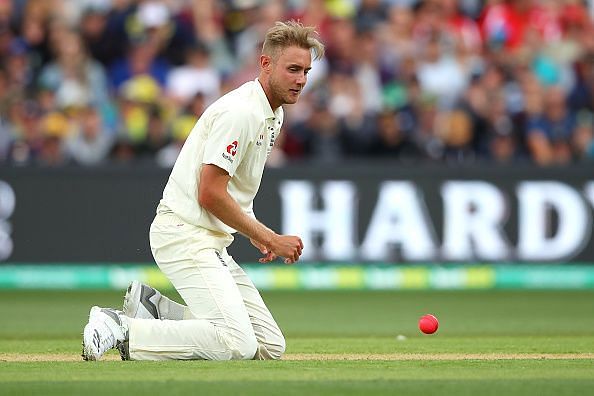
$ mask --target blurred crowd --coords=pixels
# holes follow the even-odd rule
[[[264,32],[278,20],[297,19],[308,25],[315,25],[328,51],[325,59],[314,62],[307,86],[298,104],[285,107],[285,125],[268,162],[273,167],[296,161],[331,163],[354,159],[390,159],[406,163],[534,163],[544,166],[594,161],[594,2],[575,0],[97,0],[0,0],[0,165],[5,166],[51,166],[151,162],[170,168],[192,127],[207,106],[224,93],[257,76],[259,53]]]

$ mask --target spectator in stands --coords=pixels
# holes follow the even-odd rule
[[[50,2],[37,0],[29,0],[24,6],[22,23],[13,31],[18,32],[18,37],[24,44],[27,49],[27,55],[33,75],[36,79],[41,68],[50,61],[53,55],[51,51],[49,39],[49,27],[51,22],[52,12]]]
[[[247,63],[252,63],[256,62],[262,46],[262,38],[267,30],[277,21],[284,19],[285,7],[282,0],[270,0],[265,2],[254,2],[250,4],[247,2],[250,7],[243,10],[244,19],[246,24],[245,28],[237,33],[234,41],[237,64],[241,66]]]
[[[476,158],[476,152],[473,148],[473,139],[474,141],[472,122],[471,118],[467,112],[460,108],[453,108],[455,109],[438,112],[436,118],[435,131],[434,129],[435,136],[440,142],[443,148],[443,159],[451,163],[468,163],[473,162]]]
[[[202,114],[206,107],[206,101],[204,95],[199,92],[189,102],[182,113],[174,117],[170,124],[171,138],[171,142],[157,151],[155,158],[156,162],[160,167],[170,168],[173,166],[186,139],[198,119]]]
[[[381,70],[389,75],[387,77],[393,77],[395,72],[401,68],[400,65],[406,59],[410,60],[414,58],[417,50],[413,36],[414,14],[411,8],[398,6],[392,6],[388,12],[388,17],[384,25],[380,25],[375,29],[378,34],[378,38],[380,47],[378,55],[381,63]]]
[[[109,72],[111,85],[117,90],[128,81],[138,76],[149,76],[157,82],[160,86],[164,87],[166,83],[166,79],[170,66],[164,59],[158,57],[158,50],[153,43],[146,41],[136,41],[131,43],[124,58],[118,59],[110,66]]]
[[[53,42],[56,59],[42,68],[39,80],[40,85],[55,92],[57,105],[62,108],[93,105],[103,110],[109,108],[110,104],[106,75],[104,70],[100,63],[89,57],[79,34],[74,31],[60,27],[53,32]]]
[[[569,106],[575,111],[579,111],[585,109],[590,111],[594,111],[594,45],[591,53],[582,55],[575,63],[575,83],[570,92],[568,99]]]
[[[381,0],[361,0],[353,20],[356,30],[360,32],[365,31],[369,31],[374,29],[386,20],[388,8],[388,4]]]
[[[64,143],[66,137],[70,132],[71,128],[66,117],[59,112],[55,112],[45,115],[41,121],[41,126],[42,138],[40,150],[37,159],[37,164],[48,167],[58,167],[66,165],[70,159]]]
[[[13,38],[8,47],[8,51],[4,66],[6,81],[6,91],[4,91],[6,96],[24,96],[33,89],[33,85],[34,75],[25,43],[20,38]]]
[[[292,126],[289,133],[299,147],[296,151],[305,154],[310,160],[318,162],[335,162],[342,159],[344,151],[344,142],[340,124],[338,118],[333,115],[330,110],[331,106],[322,99],[318,99],[313,103],[312,112],[307,119]]]
[[[375,120],[374,127],[376,134],[370,148],[370,153],[373,158],[397,160],[403,162],[418,162],[423,156],[422,150],[418,147],[416,142],[407,134],[403,127],[399,114],[390,110],[385,110],[377,115]]]
[[[452,43],[456,43],[464,49],[464,51],[474,54],[479,54],[482,46],[482,39],[479,27],[477,23],[463,13],[458,0],[439,0],[439,12],[443,19],[442,33],[446,36],[448,41]]]
[[[195,43],[195,39],[190,25],[172,14],[172,11],[166,2],[162,0],[145,0],[137,3],[135,11],[129,14],[126,20],[125,24],[128,36],[131,41],[145,41],[156,50],[155,55],[163,59],[170,65],[179,65],[184,62],[187,49]]]
[[[0,28],[3,31],[9,31],[13,22],[14,8],[13,2],[9,0],[2,0],[0,3]]]
[[[7,161],[11,164],[19,166],[36,164],[39,155],[43,141],[43,133],[41,129],[40,120],[42,115],[38,105],[34,102],[29,100],[25,101],[18,99],[9,103],[7,111],[8,116],[4,124],[7,129],[12,132],[14,136],[8,150]]]
[[[7,161],[9,149],[16,135],[13,127],[9,120],[2,116],[8,113],[8,107],[10,106],[10,102],[7,97],[0,96],[0,163]],[[0,68],[0,92],[8,92],[8,82],[5,71]]]
[[[439,160],[443,159],[444,153],[444,144],[437,133],[438,127],[438,120],[439,110],[436,98],[431,95],[425,94],[421,94],[414,106],[415,128],[414,138],[423,151],[425,158],[432,160]]]
[[[151,112],[160,112],[162,91],[161,86],[150,75],[139,75],[129,80],[123,84],[120,90],[120,132],[125,139],[130,141],[137,145],[144,141],[147,137]]]
[[[323,42],[328,43],[329,39],[329,29],[333,18],[344,18],[350,13],[352,14],[354,10],[350,9],[347,5],[338,10],[332,10],[329,2],[322,0],[309,0],[311,1],[302,2],[301,6],[291,11],[287,17],[287,19],[291,19],[300,20],[305,26],[315,26]],[[342,3],[341,1],[337,1],[336,4]]]
[[[577,115],[577,125],[572,144],[574,151],[574,155],[577,160],[582,162],[589,161],[594,161],[594,127],[593,116],[591,112],[587,110],[582,110]]]
[[[222,23],[224,9],[221,8],[219,0],[204,0],[200,2],[192,2],[192,10],[193,27],[197,41],[204,44],[209,50],[212,63],[222,76],[227,76],[232,74],[236,64],[233,55],[231,47],[226,39]]]
[[[327,52],[327,60],[330,68],[334,73],[347,74],[351,74],[354,72],[355,64],[358,54],[358,48],[352,44],[356,41],[356,36],[357,32],[354,26],[349,19],[343,18],[333,18],[328,25],[328,37],[326,41],[328,43]]]
[[[81,109],[78,123],[74,125],[74,129],[67,138],[65,142],[65,148],[69,157],[76,163],[81,165],[88,166],[96,165],[104,163],[108,156],[113,143],[113,138],[111,133],[106,128],[97,109],[91,106]]]
[[[577,124],[575,115],[567,106],[565,94],[560,87],[555,86],[547,89],[544,93],[544,101],[543,112],[530,118],[526,126],[526,137],[528,148],[533,159],[538,165],[568,164],[572,159],[572,152],[571,143],[574,136]]]
[[[109,154],[109,158],[112,163],[120,165],[129,165],[135,163],[136,157],[136,153],[135,146],[132,140],[128,137],[124,135],[119,135],[116,139],[113,145]]]
[[[483,14],[479,20],[483,36],[487,46],[494,49],[502,48],[512,52],[518,50],[524,43],[529,34],[534,32],[546,41],[557,40],[560,36],[560,27],[558,21],[549,8],[542,6],[539,0],[504,0],[491,2],[485,6]]]
[[[92,57],[99,62],[105,67],[109,67],[116,58],[122,57],[125,40],[123,40],[123,35],[117,35],[117,29],[118,25],[112,20],[116,18],[115,12],[110,10],[108,1],[99,1],[95,0],[84,5],[82,11],[79,24],[81,36]]]
[[[358,33],[356,37],[356,46],[358,49],[358,54],[354,66],[354,77],[358,84],[360,89],[363,110],[366,114],[371,113],[375,114],[381,111],[383,106],[382,92],[381,69],[379,59],[379,44],[374,30],[366,30]]]
[[[525,154],[522,148],[522,140],[520,135],[519,124],[514,118],[507,108],[506,98],[502,90],[486,91],[484,112],[482,114],[481,121],[479,128],[474,128],[477,134],[482,132],[482,136],[477,143],[477,152],[480,157],[501,164],[508,164],[525,160]]]
[[[148,113],[148,117],[146,129],[146,137],[136,146],[136,154],[139,159],[146,161],[154,161],[157,153],[171,143],[171,139],[167,125],[159,107],[157,106],[150,106]]]
[[[469,76],[464,68],[451,54],[447,54],[443,49],[440,41],[439,36],[431,36],[428,42],[424,46],[422,55],[417,66],[417,77],[422,91],[439,99],[439,106],[451,107],[460,97],[468,84]]]
[[[203,45],[197,44],[187,49],[186,61],[184,65],[172,69],[167,76],[166,85],[166,91],[168,96],[180,107],[185,107],[194,96],[199,93],[203,94],[208,105],[220,96],[221,79],[218,73],[210,63],[208,49]]]

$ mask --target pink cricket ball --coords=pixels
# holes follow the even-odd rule
[[[429,314],[425,314],[419,319],[419,323],[418,324],[421,331],[426,334],[432,334],[436,332],[439,326],[439,323],[437,319],[434,315]]]

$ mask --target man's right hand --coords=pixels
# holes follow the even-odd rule
[[[284,262],[287,264],[291,264],[298,261],[303,249],[303,244],[302,240],[298,236],[286,235],[275,235],[271,241],[269,248],[269,250],[276,254],[278,256],[285,258]]]

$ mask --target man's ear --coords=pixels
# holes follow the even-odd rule
[[[260,63],[261,69],[269,73],[270,71],[271,73],[272,65],[272,60],[270,56],[262,54],[260,57]]]

